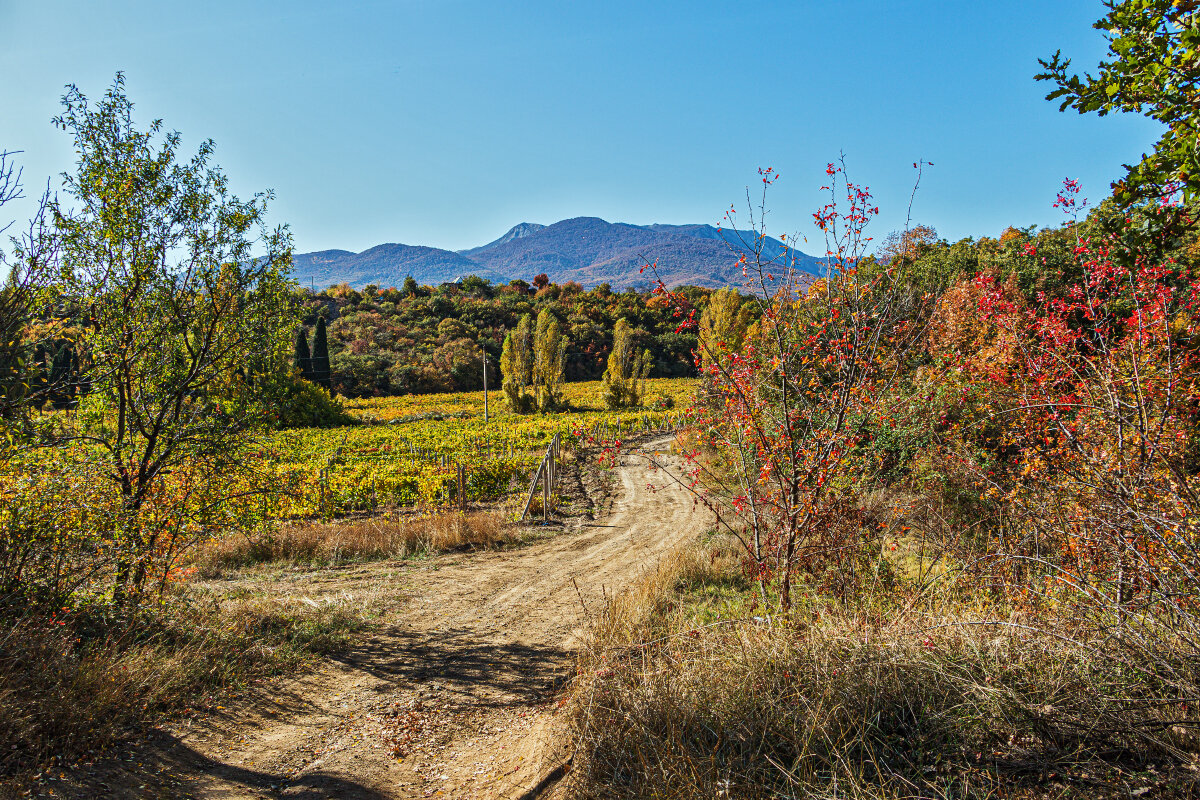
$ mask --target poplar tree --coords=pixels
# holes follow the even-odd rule
[[[644,383],[651,365],[651,356],[647,349],[640,356],[635,353],[632,330],[626,318],[621,318],[615,325],[613,348],[609,356],[606,370],[603,376],[603,399],[608,409],[614,409],[637,406],[640,402],[644,388]]]
[[[715,365],[725,365],[729,354],[737,352],[743,342],[748,325],[750,307],[743,311],[741,295],[733,288],[724,288],[713,293],[699,321],[698,344],[702,370],[706,370]]]
[[[533,355],[532,350],[532,335],[533,323],[531,315],[525,314],[519,321],[516,329],[507,334],[503,343],[501,359],[502,387],[511,410],[517,413],[528,413],[533,408],[534,398],[529,392],[532,382]]]
[[[568,339],[562,334],[559,321],[549,310],[543,309],[538,315],[534,340],[534,362],[532,379],[535,389],[538,410],[544,412],[556,410],[561,405],[561,386],[564,375],[565,355]]]

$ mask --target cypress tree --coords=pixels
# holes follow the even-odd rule
[[[315,382],[331,391],[331,370],[327,344],[327,339],[325,318],[323,316],[318,318],[313,340],[312,357],[312,370]]]
[[[54,407],[59,409],[67,407],[70,399],[70,395],[68,387],[69,383],[72,352],[69,344],[63,343],[55,354],[51,363],[50,372],[50,397]]]
[[[312,360],[307,335],[305,330],[302,326],[298,332],[296,337],[295,348],[294,367],[300,372],[302,378],[309,380],[313,380],[312,369]]]

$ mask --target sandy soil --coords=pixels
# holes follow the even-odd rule
[[[394,621],[312,675],[272,683],[230,707],[201,718],[161,727],[146,759],[155,762],[155,780],[134,786],[109,785],[113,796],[224,798],[535,798],[552,789],[571,753],[555,726],[561,691],[573,668],[572,652],[590,616],[602,610],[607,595],[620,590],[675,544],[697,534],[709,519],[687,492],[648,466],[648,455],[670,464],[669,438],[659,438],[623,454],[615,471],[611,510],[599,520],[579,522],[561,534],[517,550],[455,554],[420,562],[386,562],[311,573],[303,592],[317,602],[328,596],[373,597],[400,605]]]

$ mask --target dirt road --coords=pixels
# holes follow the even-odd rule
[[[568,755],[554,725],[559,693],[573,666],[570,652],[589,616],[602,609],[605,596],[621,589],[675,544],[699,532],[706,519],[687,492],[648,467],[647,454],[669,462],[664,437],[620,456],[611,514],[542,542],[512,551],[456,554],[418,563],[381,563],[325,572],[304,587],[309,596],[394,592],[405,595],[400,619],[315,674],[280,683],[245,704],[165,732],[177,796],[208,798],[411,798],[532,798]]]

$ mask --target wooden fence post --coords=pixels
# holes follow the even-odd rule
[[[467,509],[466,485],[465,474],[465,469],[461,463],[457,465],[458,479],[458,488],[460,508],[464,513]]]
[[[535,471],[528,494],[527,499],[521,518],[522,522],[528,514],[538,485],[538,482],[542,474],[545,462],[543,460]]]

